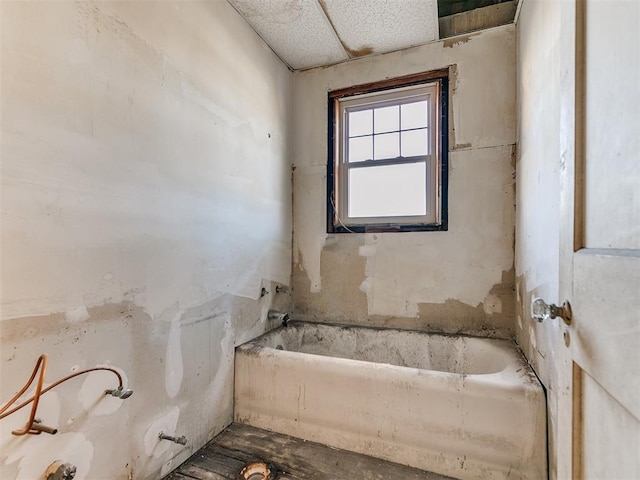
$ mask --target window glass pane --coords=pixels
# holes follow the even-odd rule
[[[348,151],[349,149],[348,160],[350,162],[358,162],[373,159],[373,136],[365,136],[363,137],[351,138],[349,140]]]
[[[374,158],[375,160],[390,158],[395,158],[399,156],[399,135],[396,131],[396,133],[377,135],[374,136],[374,150],[375,154]]]
[[[367,135],[372,133],[373,121],[373,110],[363,110],[361,111],[349,112],[349,127],[348,136],[350,137],[362,135]]]
[[[424,162],[416,163],[374,167],[353,168],[349,169],[349,193],[348,216],[353,217],[413,216],[418,215],[426,215],[426,166]]]
[[[414,102],[416,103],[403,104],[401,107],[401,129],[408,129],[419,128],[428,126],[427,122],[428,114],[427,116],[428,108],[427,101]]]
[[[423,155],[427,155],[428,151],[428,140],[427,129],[419,129],[401,132],[401,153],[403,157],[407,157]]]
[[[394,131],[399,131],[399,105],[389,107],[374,109],[374,133],[378,133]]]

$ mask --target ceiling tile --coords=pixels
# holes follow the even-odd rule
[[[316,0],[227,0],[284,62],[294,69],[302,69],[335,63],[349,59],[328,20]]]
[[[438,39],[438,21],[437,0],[318,0],[332,23],[344,47],[352,58],[370,54],[387,52],[427,43]]]

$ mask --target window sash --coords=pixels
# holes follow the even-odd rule
[[[425,164],[425,182],[426,190],[424,207],[426,212],[425,215],[364,216],[349,216],[348,213],[350,204],[349,193],[349,189],[345,187],[345,192],[344,201],[341,206],[345,210],[342,218],[343,224],[345,218],[348,219],[351,225],[368,225],[389,223],[398,224],[420,224],[425,223],[431,218],[430,213],[433,208],[433,199],[429,191],[429,186],[433,175],[433,171],[431,159],[423,156],[421,160],[417,160],[394,162],[384,162],[372,161],[366,166],[362,166],[358,164],[346,164],[343,177],[345,185],[349,185],[351,171],[363,169],[397,165],[418,164]]]
[[[357,168],[363,168],[380,166],[395,165],[414,163],[429,161],[432,159],[432,155],[421,155],[423,156],[400,157],[388,158],[377,160],[369,160],[354,162],[345,162],[343,167],[348,169]]]
[[[439,81],[430,83],[395,89],[387,93],[370,93],[335,99],[336,105],[335,155],[334,172],[337,183],[335,194],[335,213],[334,224],[346,227],[366,225],[430,225],[439,223],[440,205],[440,127],[438,116],[440,109]],[[349,137],[348,132],[348,112],[352,112],[412,103],[418,100],[426,100],[429,108],[427,125],[428,135],[428,154],[419,156],[386,158],[377,160],[373,159],[349,163],[347,158]],[[348,216],[349,196],[349,173],[353,169],[406,164],[424,162],[426,166],[426,196],[425,215],[386,216],[374,217],[352,217]],[[397,130],[392,131],[398,133],[416,130],[420,128],[402,129],[400,123]],[[376,136],[372,127],[371,137]]]

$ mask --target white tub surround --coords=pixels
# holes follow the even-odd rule
[[[416,332],[293,322],[288,328],[279,328],[236,349],[235,378],[235,421],[342,448],[462,479],[546,479],[546,415],[543,389],[516,347],[510,341],[460,336],[445,336]]]

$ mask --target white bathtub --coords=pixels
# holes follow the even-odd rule
[[[288,328],[282,327],[237,348],[235,362],[235,421],[462,479],[546,479],[546,409],[543,389],[515,345],[510,341],[462,336],[448,336],[397,330],[334,326],[310,323],[291,322]]]

